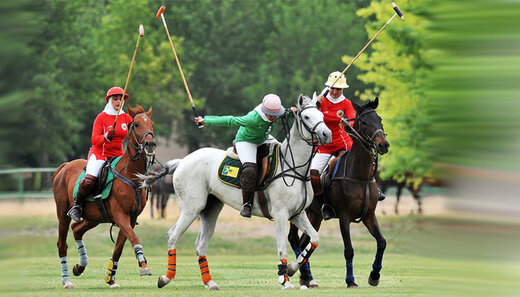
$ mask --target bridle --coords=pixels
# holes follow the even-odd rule
[[[295,117],[297,122],[296,127],[299,135],[301,139],[305,141],[308,145],[314,146],[315,142],[319,142],[319,138],[317,133],[315,131],[318,126],[323,123],[324,124],[323,120],[317,122],[312,128],[307,125],[302,119],[302,112],[308,109],[312,108],[317,109],[317,106],[309,103],[301,108],[302,109],[299,109]],[[306,139],[304,135],[303,136],[303,131],[302,127],[306,129],[311,135],[311,140]]]
[[[362,113],[351,119],[343,118],[342,121],[346,127],[348,127],[352,132],[347,132],[350,136],[359,140],[362,145],[363,149],[368,152],[371,153],[378,150],[375,140],[376,135],[380,132],[386,135],[382,129],[376,129],[370,136],[368,133],[363,127],[365,125],[361,117],[376,111],[374,109],[370,109],[362,112]],[[351,120],[357,121],[359,126],[359,132],[350,125]]]
[[[138,135],[134,124],[135,120],[138,116],[142,115],[147,117],[146,113],[140,113],[135,115],[130,125],[130,136],[137,144],[136,146],[133,141],[129,141],[129,144],[136,150],[136,154],[130,159],[135,162],[141,158],[144,150],[147,157],[148,161],[152,163],[155,158],[155,151],[149,152],[145,146],[142,142],[146,137],[146,136],[151,135],[155,139],[154,133],[148,130],[144,132],[140,135]],[[147,168],[148,170],[148,165]]]

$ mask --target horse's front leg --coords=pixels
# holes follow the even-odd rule
[[[382,268],[382,260],[385,248],[386,248],[386,241],[381,232],[379,226],[377,219],[373,212],[367,216],[363,221],[364,224],[367,228],[371,234],[377,241],[377,250],[374,262],[373,263],[371,272],[368,280],[369,284],[373,286],[377,286],[379,282],[380,276],[380,272]]]
[[[120,230],[118,234],[115,246],[113,253],[112,258],[110,261],[107,271],[107,275],[105,277],[105,282],[112,288],[118,288],[121,286],[115,282],[115,275],[117,271],[118,266],[118,262],[121,256],[124,246],[125,241],[126,243],[126,238]]]
[[[340,215],[339,220],[340,228],[344,245],[344,255],[346,262],[346,276],[345,281],[348,288],[356,288],[359,286],[355,282],[353,271],[353,264],[354,250],[352,246],[350,234],[350,218],[344,215]]]
[[[129,216],[121,211],[113,211],[113,219],[115,224],[120,227],[120,232],[126,237],[131,244],[134,249],[134,252],[139,264],[141,276],[148,275],[152,275],[150,268],[148,267],[146,259],[145,259],[142,245],[139,239],[136,235],[133,229],[136,222],[136,217],[131,222]]]
[[[295,287],[290,283],[288,275],[287,257],[288,257],[286,240],[285,236],[287,233],[287,228],[288,214],[282,214],[282,210],[276,215],[273,214],[275,229],[275,233],[277,245],[278,254],[279,258],[278,271],[278,281],[282,286],[282,290],[291,289],[295,289]]]
[[[310,261],[308,260],[314,250],[318,245],[319,238],[316,238],[314,242],[311,241],[311,238],[308,234],[314,230],[317,232],[321,225],[322,219],[321,213],[317,213],[313,211],[310,206],[306,212],[302,212],[311,224],[312,230],[308,232],[305,231],[294,245],[290,238],[290,241],[297,258],[297,262],[292,262],[288,267],[289,276],[291,276],[295,273],[299,265],[300,275],[300,285],[308,287],[319,287],[318,283],[314,279],[310,267]],[[293,223],[291,226],[290,236],[291,235],[291,231],[296,233],[296,239],[297,237],[297,228]],[[304,226],[307,222],[304,217],[301,225]],[[299,216],[292,220],[302,220]],[[309,229],[308,225],[307,227],[299,227],[300,228],[305,228]],[[299,259],[300,263],[297,263]]]
[[[78,248],[79,260],[80,263],[75,265],[73,268],[73,275],[77,276],[81,275],[84,271],[89,262],[86,248],[84,243],[82,239],[83,235],[89,230],[97,226],[99,223],[90,221],[82,220],[81,223],[74,222],[71,227],[73,232],[73,236],[74,236],[77,248]]]

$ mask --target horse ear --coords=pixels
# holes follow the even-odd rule
[[[127,111],[129,115],[133,118],[136,114],[136,109],[138,108],[132,108],[129,106],[127,106]]]
[[[152,107],[151,105],[149,109],[146,113],[146,115],[150,118],[151,118],[152,112]]]
[[[304,96],[303,94],[300,94],[298,98],[298,106],[301,106],[303,104]]]
[[[315,106],[317,102],[317,97],[316,92],[313,93],[312,102]]]
[[[378,107],[379,101],[378,97],[376,97],[372,103],[371,101],[371,106],[374,110],[375,109]]]

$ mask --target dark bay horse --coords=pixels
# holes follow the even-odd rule
[[[112,187],[111,196],[103,201],[110,220],[117,225],[120,229],[105,280],[112,287],[120,287],[115,281],[117,265],[127,238],[131,243],[139,263],[141,275],[151,275],[151,271],[147,265],[140,240],[133,231],[138,216],[146,205],[146,198],[145,189],[137,186],[139,180],[134,176],[138,173],[144,173],[148,165],[148,161],[154,154],[156,144],[153,132],[154,124],[150,117],[152,113],[152,107],[146,113],[140,105],[134,108],[128,107],[128,113],[134,119],[129,126],[128,140],[126,152],[115,168],[127,181],[115,177]],[[83,159],[77,159],[61,165],[54,174],[54,181],[53,186],[57,215],[59,223],[59,233],[57,245],[61,262],[62,280],[65,289],[74,288],[68,274],[67,253],[67,236],[71,219],[66,213],[74,203],[73,193],[75,184],[80,174],[84,171],[87,161]],[[85,233],[99,224],[108,222],[94,202],[86,201],[83,207],[83,220],[79,223],[73,222],[71,227],[80,257],[80,264],[76,264],[73,268],[74,275],[79,276],[85,269],[88,263],[88,257],[82,238]],[[133,182],[135,187],[131,186]]]
[[[157,211],[157,217],[164,218],[166,217],[166,206],[169,199],[170,194],[175,194],[171,175],[166,175],[155,182],[151,187],[150,203],[150,207],[151,217],[154,218],[154,200],[155,202],[155,207]]]
[[[353,103],[357,115],[355,120],[353,130],[348,123],[346,129],[354,141],[350,151],[337,161],[338,165],[335,176],[331,178],[331,182],[324,194],[327,202],[332,205],[337,215],[344,244],[344,256],[346,261],[347,271],[345,280],[348,287],[358,287],[354,280],[352,261],[354,254],[350,234],[350,223],[362,221],[377,242],[377,251],[372,271],[369,277],[369,284],[376,287],[379,281],[383,254],[387,243],[380,230],[375,214],[375,209],[378,202],[378,190],[374,178],[377,168],[377,156],[388,152],[389,144],[386,138],[381,120],[375,110],[378,105],[378,97],[374,101],[370,101],[362,106]],[[288,240],[297,255],[307,243],[309,239],[306,235],[298,236],[298,229],[291,224]],[[316,201],[315,200],[307,210],[308,217],[315,229],[319,230],[323,217]],[[300,266],[300,284],[308,286],[317,286],[316,282],[312,281],[312,275],[308,264]],[[297,266],[291,266],[290,273],[296,273]]]

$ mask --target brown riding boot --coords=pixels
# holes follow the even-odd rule
[[[250,218],[252,214],[252,208],[254,200],[254,193],[257,183],[258,172],[258,168],[256,163],[246,162],[243,166],[240,178],[240,185],[242,189],[243,197],[243,205],[240,212],[242,216]]]
[[[315,197],[320,195],[323,194],[323,188],[321,184],[319,171],[315,169],[311,169],[310,172],[311,183],[314,193],[314,195]]]
[[[75,222],[81,222],[82,208],[83,204],[88,196],[89,196],[95,187],[97,179],[97,177],[88,174],[80,181],[76,197],[74,199],[74,204],[71,209],[67,212],[67,216],[71,217]]]

